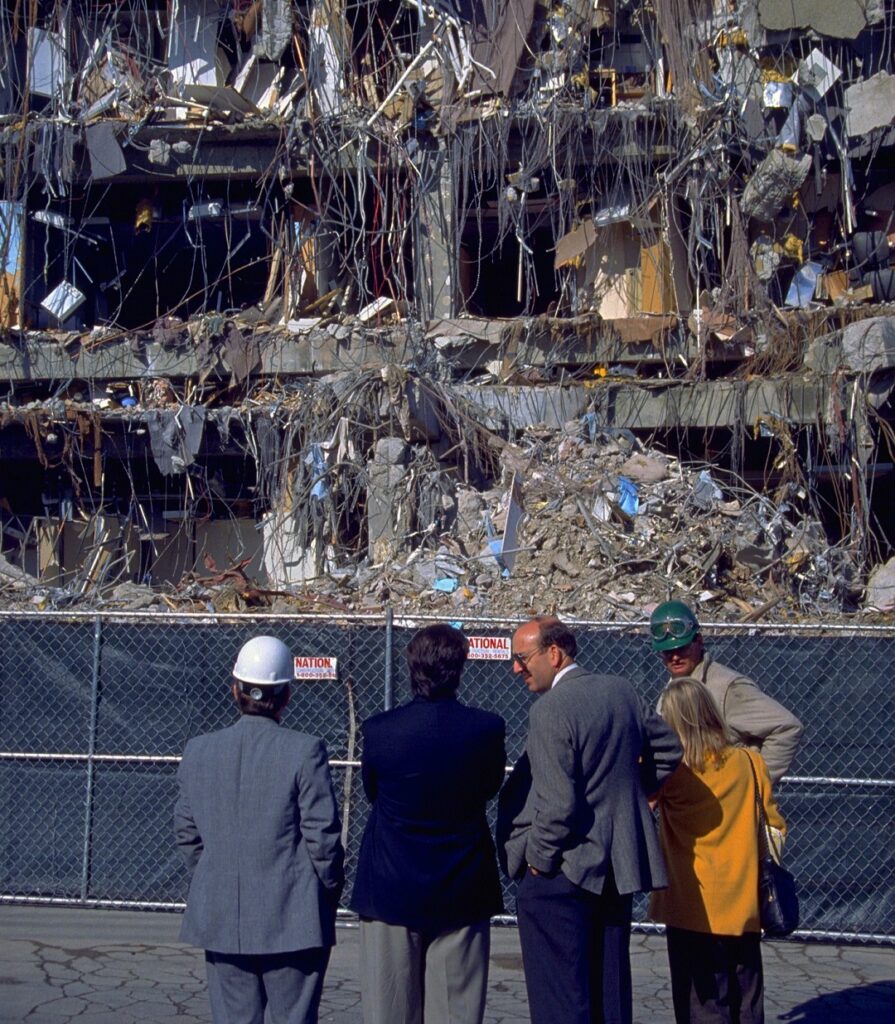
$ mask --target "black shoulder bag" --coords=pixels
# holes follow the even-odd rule
[[[760,923],[765,935],[771,937],[785,937],[797,929],[799,924],[799,905],[794,876],[781,865],[777,863],[771,855],[767,826],[757,775],[752,757],[747,753],[754,780],[755,796],[758,813],[758,855],[759,871],[758,890]]]

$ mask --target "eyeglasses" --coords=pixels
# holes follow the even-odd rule
[[[532,651],[525,653],[513,653],[512,659],[521,669],[525,669],[531,657],[542,650],[544,649],[540,647]]]
[[[676,639],[683,639],[689,636],[696,636],[696,626],[692,620],[672,619],[650,624],[651,637],[655,640],[660,641],[670,637]]]

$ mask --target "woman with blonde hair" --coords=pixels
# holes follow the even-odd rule
[[[660,834],[668,869],[669,887],[652,895],[650,916],[666,925],[674,1011],[677,1024],[764,1024],[763,987],[758,899],[758,814],[755,778],[768,824],[783,831],[786,827],[771,794],[771,781],[765,764],[758,752],[732,746],[712,697],[699,680],[684,676],[670,681],[660,700],[660,713],[680,737],[685,759],[658,794]]]

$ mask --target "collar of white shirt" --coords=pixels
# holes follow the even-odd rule
[[[578,667],[577,663],[573,662],[558,672],[551,685],[551,689],[556,686],[559,681],[569,672],[573,669]]]

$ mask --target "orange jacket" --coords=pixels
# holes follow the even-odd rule
[[[750,758],[755,767],[768,824],[785,831],[785,824],[772,797],[769,773],[759,753],[729,746],[722,754],[722,764],[709,764],[703,772],[696,772],[682,763],[659,793],[660,836],[668,870],[669,888],[652,894],[650,909],[652,918],[675,928],[721,935],[735,935],[760,931],[758,912],[758,870],[757,811]]]

